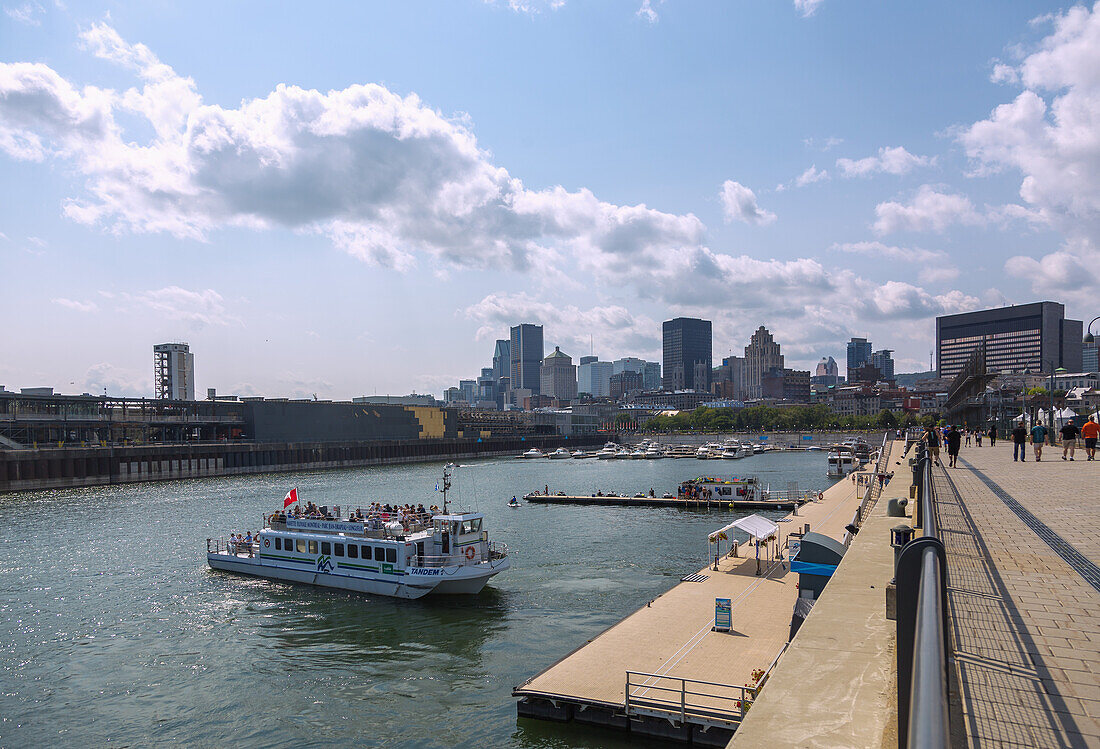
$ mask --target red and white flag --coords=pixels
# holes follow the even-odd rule
[[[284,499],[284,509],[297,502],[298,500],[297,490],[298,489],[294,488],[289,491]]]

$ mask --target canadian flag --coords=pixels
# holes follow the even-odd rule
[[[298,501],[297,488],[292,488],[287,494],[284,500],[284,509],[297,502]]]

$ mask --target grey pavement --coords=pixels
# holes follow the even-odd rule
[[[1042,462],[1012,462],[1012,445],[1002,442],[996,447],[963,447],[959,469],[937,468],[934,474],[940,523],[946,547],[955,675],[963,720],[957,743],[975,747],[1002,746],[1039,747],[1100,746],[1100,567],[1100,461],[1086,462],[1080,449],[1074,462],[1060,460],[1061,449],[1048,451]]]

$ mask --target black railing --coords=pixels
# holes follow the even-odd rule
[[[903,747],[947,747],[950,743],[948,708],[947,668],[949,653],[947,618],[945,549],[939,537],[933,505],[932,464],[924,445],[919,444],[914,468],[914,482],[918,488],[914,520],[922,532],[901,550],[896,569],[898,709],[899,745]]]

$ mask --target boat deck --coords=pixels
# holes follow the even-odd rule
[[[765,510],[793,509],[794,502],[786,499],[780,500],[695,500],[677,498],[574,495],[549,495],[533,493],[523,496],[527,502],[542,504],[576,504],[620,506],[680,507],[686,509],[727,509],[732,502],[734,509]],[[799,506],[805,505],[805,500],[799,500]]]
[[[674,725],[663,716],[647,722],[625,716],[627,670],[674,679],[633,677],[632,683],[653,684],[653,692],[633,687],[631,695],[659,699],[670,694],[655,688],[686,679],[730,685],[749,684],[755,669],[767,669],[781,652],[787,640],[797,591],[797,576],[781,561],[760,560],[762,574],[758,575],[756,559],[722,558],[716,573],[710,564],[691,577],[699,582],[683,582],[515,689],[519,716],[603,724],[668,738],[688,739],[701,744],[725,745],[735,724],[723,728],[714,720],[706,731],[699,725]],[[843,481],[826,491],[822,499],[805,504],[789,522],[779,522],[781,541],[808,522],[811,530],[841,540],[859,505],[855,481]],[[712,695],[691,697],[697,706],[729,713],[736,704],[717,687],[697,689]],[[716,597],[732,600],[732,631],[712,632]]]

